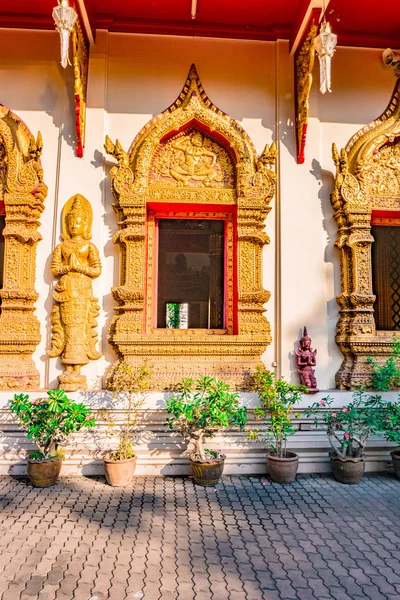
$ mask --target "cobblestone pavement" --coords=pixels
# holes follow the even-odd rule
[[[0,599],[5,600],[106,600],[191,600],[274,600],[349,599],[400,600],[400,481],[388,474],[367,475],[358,486],[343,486],[327,476],[303,475],[293,484],[284,486],[272,483],[265,478],[226,477],[216,488],[196,487],[190,478],[136,478],[127,488],[109,488],[102,478],[64,478],[55,487],[39,490],[31,487],[27,482],[6,477],[0,478]]]

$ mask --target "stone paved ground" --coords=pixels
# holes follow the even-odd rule
[[[108,598],[112,600],[182,600],[337,599],[400,600],[400,481],[388,474],[367,475],[359,486],[344,486],[325,476],[300,475],[296,483],[285,486],[270,483],[266,478],[227,477],[215,488],[196,487],[190,478],[136,478],[130,487],[117,489],[106,486],[103,479],[74,478],[61,480],[55,487],[39,490],[20,480],[4,477],[0,479],[0,599],[5,600],[102,600]]]

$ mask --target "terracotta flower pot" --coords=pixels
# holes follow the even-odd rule
[[[390,453],[392,458],[392,461],[395,473],[398,478],[400,478],[400,449],[396,449]]]
[[[133,476],[136,465],[136,456],[128,459],[120,460],[111,460],[107,454],[104,458],[104,471],[107,482],[110,486],[117,487],[121,487],[129,484]]]
[[[36,487],[48,487],[55,484],[59,476],[62,465],[62,459],[58,457],[40,460],[28,459],[27,469],[29,477],[33,486]]]
[[[211,462],[202,462],[190,460],[190,470],[196,484],[205,486],[209,485],[213,485],[217,484],[223,472],[225,458],[217,461]]]
[[[339,457],[330,454],[331,465],[334,478],[338,481],[345,484],[357,484],[361,479],[365,469],[365,465],[364,456],[356,458],[350,458],[342,459]]]
[[[281,458],[271,453],[267,454],[267,465],[269,474],[274,482],[285,484],[292,483],[295,479],[297,473],[299,458],[297,454],[293,452],[286,452],[285,457]]]

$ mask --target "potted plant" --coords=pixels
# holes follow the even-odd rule
[[[123,362],[116,362],[109,370],[106,376],[106,387],[112,392],[113,398],[122,403],[123,419],[119,420],[119,414],[113,410],[103,410],[100,414],[107,427],[107,432],[110,437],[116,437],[118,441],[117,448],[107,452],[104,457],[104,470],[107,483],[114,487],[126,486],[131,481],[136,467],[136,457],[133,446],[144,433],[139,425],[141,411],[145,403],[145,398],[150,389],[152,374],[151,368],[146,365],[136,366]]]
[[[367,361],[371,366],[371,388],[378,391],[388,391],[400,388],[400,340],[393,336],[392,347],[392,354],[387,359],[383,365],[379,364],[376,360],[371,357],[367,357]],[[383,430],[383,434],[387,441],[394,442],[400,445],[400,407],[399,402],[392,404],[387,412]],[[390,453],[395,473],[400,479],[400,448],[397,448]]]
[[[360,481],[365,469],[365,457],[364,453],[367,442],[371,435],[382,435],[388,425],[387,417],[391,410],[392,403],[377,395],[368,394],[364,390],[360,389],[353,394],[353,400],[346,407],[339,409],[332,409],[333,399],[329,396],[313,403],[308,409],[307,416],[314,416],[315,425],[326,430],[331,448],[330,457],[334,478],[342,483],[349,484],[355,484]]]
[[[192,443],[194,447],[190,455],[190,469],[196,483],[202,485],[216,485],[223,472],[225,456],[222,452],[204,448],[205,438],[212,438],[218,430],[231,427],[237,427],[243,429],[247,421],[246,407],[240,406],[238,393],[230,391],[229,384],[214,378],[204,376],[195,381],[189,378],[183,378],[178,386],[177,393],[166,401],[166,411],[172,417],[166,418],[169,428],[179,433],[186,440]]]
[[[385,425],[383,429],[383,434],[386,440],[400,445],[400,405],[398,400],[397,402],[392,404],[386,415],[385,421]],[[400,478],[400,447],[399,447],[390,452],[395,473],[398,478]]]
[[[306,386],[298,386],[287,382],[283,379],[276,380],[274,373],[259,366],[255,371],[253,388],[258,394],[261,405],[254,409],[255,418],[260,421],[264,421],[266,425],[266,431],[262,433],[258,430],[250,431],[248,438],[257,439],[263,434],[266,439],[269,450],[267,454],[267,467],[272,480],[279,483],[291,483],[297,475],[299,456],[295,453],[287,450],[287,438],[297,432],[292,423],[292,415],[296,418],[300,415],[294,412],[295,405],[301,400],[303,393],[307,391]]]
[[[95,426],[95,420],[89,409],[82,403],[76,403],[68,398],[63,389],[47,391],[47,397],[30,400],[28,395],[22,393],[14,395],[14,399],[9,402],[11,411],[16,415],[21,424],[25,427],[27,437],[33,439],[38,449],[29,455],[28,462],[28,474],[34,487],[47,487],[52,485],[57,481],[62,465],[63,452],[59,445],[65,443],[69,436],[85,427],[91,427]]]

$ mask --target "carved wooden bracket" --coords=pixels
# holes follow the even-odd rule
[[[295,112],[296,134],[297,162],[301,164],[304,163],[304,156],[308,123],[309,97],[312,85],[312,73],[315,55],[314,40],[318,31],[318,25],[321,9],[314,9],[311,14],[302,39],[295,54]]]
[[[87,85],[89,62],[89,45],[83,32],[79,17],[73,30],[72,35],[73,60],[74,76],[74,87],[75,109],[77,139],[76,154],[79,157],[83,157],[85,142],[86,114],[86,105]]]

